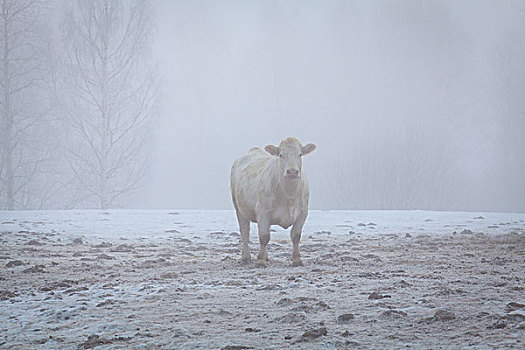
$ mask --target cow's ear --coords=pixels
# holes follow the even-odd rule
[[[315,150],[317,145],[310,143],[301,147],[301,152],[303,156],[308,154]]]
[[[279,155],[279,148],[273,145],[267,145],[266,147],[265,145],[265,150],[272,155],[276,156]]]

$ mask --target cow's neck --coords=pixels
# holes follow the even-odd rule
[[[300,185],[301,181],[299,180],[291,181],[283,179],[282,179],[280,183],[280,188],[283,193],[285,198],[288,199],[295,199],[297,195]]]

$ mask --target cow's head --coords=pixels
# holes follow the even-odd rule
[[[279,157],[279,161],[284,178],[288,180],[296,180],[300,179],[302,167],[302,161],[301,157],[310,153],[316,148],[315,144],[310,143],[304,146],[296,138],[290,137],[281,141],[279,147],[272,145],[266,145],[265,150],[272,155]]]

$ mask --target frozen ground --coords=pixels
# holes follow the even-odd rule
[[[291,243],[286,231],[276,228],[269,246],[269,266],[263,269],[239,265],[240,245],[237,225],[233,211],[54,211],[0,212],[0,348],[98,348],[262,349],[303,348],[468,348],[475,349],[508,348],[522,349],[525,345],[525,214],[428,212],[424,211],[311,211],[301,241],[304,267],[290,268]],[[251,248],[253,257],[258,249],[256,229],[252,226]]]

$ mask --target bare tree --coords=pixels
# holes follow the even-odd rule
[[[33,182],[38,175],[48,155],[40,143],[39,128],[42,120],[48,111],[44,99],[43,88],[45,77],[45,60],[48,43],[47,28],[42,19],[46,17],[46,9],[42,2],[37,0],[0,0],[0,141],[0,196],[2,200],[1,206],[9,210],[30,207],[39,191],[30,189],[35,186]]]
[[[148,52],[153,30],[150,3],[142,0],[125,1],[115,0],[78,0],[68,13],[65,25],[68,66],[72,85],[66,98],[68,119],[73,131],[69,136],[70,168],[81,191],[76,194],[78,200],[104,209],[116,205],[123,196],[141,187],[146,174],[149,156],[148,147],[152,122],[155,116],[157,89],[157,76],[148,59]]]

